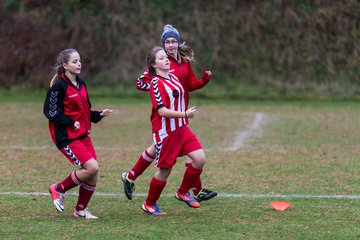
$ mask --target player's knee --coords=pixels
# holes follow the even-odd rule
[[[93,176],[98,175],[99,171],[99,167],[97,164],[95,167],[94,165],[91,169],[91,173]]]
[[[148,154],[152,156],[153,157],[155,157],[156,153],[155,146],[153,145],[146,150]],[[145,151],[144,150],[143,155],[146,155]]]
[[[86,168],[85,168],[89,175],[96,176],[98,174],[99,170],[99,166],[97,162],[98,161],[90,161],[92,162],[88,162],[90,163],[86,165]]]
[[[194,162],[193,162],[196,168],[198,169],[202,169],[204,167],[206,160],[205,156],[199,156],[198,158],[194,159]]]
[[[203,167],[204,166],[206,162],[206,158],[204,156],[203,158],[200,158],[199,162],[200,160],[200,165]]]

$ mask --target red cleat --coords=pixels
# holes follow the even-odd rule
[[[182,194],[177,191],[176,190],[175,197],[175,198],[179,200],[179,201],[183,201],[190,207],[195,208],[199,208],[200,206],[199,202],[198,202],[192,198],[189,192],[185,194]]]

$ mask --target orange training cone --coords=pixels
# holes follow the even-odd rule
[[[290,202],[284,202],[276,201],[272,201],[271,203],[270,201],[270,206],[274,209],[278,211],[283,211],[285,210],[292,205]]]

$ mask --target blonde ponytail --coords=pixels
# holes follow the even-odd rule
[[[50,87],[52,87],[56,80],[57,80],[58,76],[56,73],[51,80],[50,83]]]

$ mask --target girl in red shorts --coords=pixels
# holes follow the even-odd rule
[[[78,201],[76,206],[72,212],[72,216],[88,219],[98,219],[88,211],[87,206],[95,190],[98,177],[99,167],[96,158],[96,154],[91,140],[89,136],[91,129],[91,122],[97,123],[104,117],[109,115],[113,110],[109,109],[105,109],[101,111],[92,111],[85,82],[78,77],[81,71],[81,61],[79,53],[74,49],[64,49],[57,58],[56,73],[51,82],[44,105],[44,114],[49,120],[49,127],[51,138],[57,147],[73,165],[80,168],[72,172],[62,181],[51,185],[49,189],[54,205],[59,212],[64,212],[64,200],[65,192],[79,185],[80,185]]]
[[[165,24],[163,32],[161,36],[161,42],[168,57],[170,62],[170,71],[181,83],[185,92],[185,107],[188,108],[189,98],[189,93],[202,88],[210,81],[211,75],[211,71],[204,71],[204,72],[201,78],[197,79],[191,66],[191,62],[195,61],[193,50],[183,42],[181,40],[179,31],[170,24]],[[133,192],[135,188],[135,181],[151,164],[154,161],[156,152],[154,144],[152,145],[142,152],[142,153],[135,164],[129,172],[124,172],[120,175],[124,185],[124,192],[127,198],[131,201]],[[193,195],[198,202],[208,200],[217,196],[217,192],[207,189],[202,186],[201,178],[198,178],[192,187]],[[150,83],[153,76],[149,72],[147,67],[137,80],[135,84],[137,89],[143,91],[150,91]],[[191,158],[185,157],[185,163],[186,167],[190,166],[192,162]]]
[[[155,163],[157,168],[157,171],[151,180],[148,195],[141,208],[146,212],[153,215],[166,215],[166,213],[161,211],[156,203],[160,196],[166,184],[167,179],[171,172],[173,166],[176,162],[176,158],[185,155],[193,161],[186,169],[182,182],[175,195],[178,200],[183,201],[189,206],[195,208],[201,207],[199,203],[193,199],[189,192],[195,181],[200,177],[205,161],[205,155],[201,145],[197,138],[187,126],[189,122],[188,118],[192,118],[196,113],[196,107],[187,108],[186,99],[186,92],[178,78],[169,72],[170,68],[170,62],[163,48],[159,47],[154,47],[147,55],[147,65],[150,72],[153,77],[150,84],[150,94],[153,106],[151,118],[152,126],[153,141],[155,145],[156,153]]]

